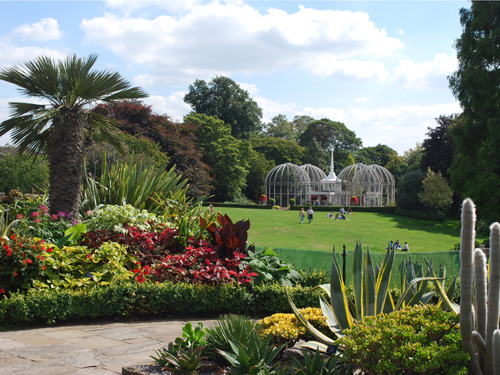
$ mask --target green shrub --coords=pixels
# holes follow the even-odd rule
[[[298,340],[311,339],[313,338],[308,332],[307,328],[301,324],[293,313],[277,313],[264,318],[258,321],[258,332],[261,337],[271,336],[271,341],[275,344],[284,344],[289,347],[293,346]],[[315,308],[310,307],[299,309],[300,313],[314,326],[327,335],[329,331],[326,320],[320,308]]]
[[[98,249],[88,249],[87,247],[79,246],[64,247],[60,249],[57,247],[53,247],[51,252],[45,254],[44,264],[46,268],[42,280],[35,280],[33,283],[35,288],[75,288],[105,286],[106,285],[132,280],[135,275],[130,269],[136,268],[136,259],[128,255],[127,248],[117,243],[112,242],[110,243],[103,243]]]
[[[269,198],[268,201],[268,205],[272,207],[274,207],[275,203],[275,199],[273,198]]]
[[[438,307],[430,305],[412,307],[386,314],[366,317],[351,328],[344,331],[345,336],[335,342],[342,348],[347,359],[367,374],[375,374],[379,375],[390,374],[466,374],[469,361],[469,357],[462,349],[460,332],[457,326],[459,319],[455,313],[445,312]]]
[[[300,280],[300,274],[295,270],[291,264],[283,263],[274,250],[270,248],[252,251],[248,249],[248,255],[242,263],[244,264],[248,264],[257,275],[253,280],[257,284],[267,281],[268,282],[273,280],[284,286],[293,286],[296,282]]]
[[[293,207],[295,205],[296,201],[294,198],[290,198],[289,203],[290,206]]]
[[[87,221],[87,226],[89,231],[98,230],[109,230],[125,234],[127,231],[124,227],[124,223],[142,230],[152,230],[150,223],[157,221],[156,215],[149,212],[143,209],[138,209],[129,204],[125,204],[121,206],[115,205],[107,205],[94,211],[89,217]]]
[[[95,289],[30,290],[26,293],[15,293],[10,296],[0,297],[0,325],[24,326],[28,324],[40,324],[64,321],[126,318],[181,317],[217,316],[224,314],[235,314],[262,317],[278,312],[291,312],[282,286],[275,284],[265,284],[252,288],[242,287],[235,283],[213,286],[188,283],[167,283],[162,284],[142,283],[111,285]],[[318,292],[311,288],[293,287],[288,290],[299,308],[313,306],[317,306]]]
[[[26,291],[33,287],[32,281],[40,277],[44,272],[43,260],[46,254],[47,246],[43,240],[39,240],[11,235],[9,239],[0,238],[0,298],[2,294],[9,294],[18,291]]]

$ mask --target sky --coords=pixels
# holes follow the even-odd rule
[[[59,60],[73,53],[82,58],[94,52],[99,56],[95,69],[117,71],[133,85],[142,87],[150,96],[143,100],[156,114],[164,114],[179,122],[192,110],[182,99],[197,78],[208,82],[217,76],[228,76],[247,91],[263,110],[263,123],[269,123],[277,114],[285,114],[290,121],[298,114],[342,122],[361,139],[364,147],[384,144],[396,150],[400,155],[425,139],[428,128],[436,128],[436,117],[462,112],[460,106],[449,89],[447,77],[457,69],[455,42],[463,32],[459,20],[459,8],[470,8],[470,2],[462,0],[432,1],[324,1],[164,0],[49,1],[0,1],[0,69],[21,65],[43,54]],[[8,118],[10,113],[8,102],[29,100],[21,96],[14,85],[0,81],[0,122]],[[0,146],[9,143],[9,136],[0,137]]]

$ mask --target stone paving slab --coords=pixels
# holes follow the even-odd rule
[[[122,374],[122,367],[152,363],[150,356],[155,354],[155,350],[159,349],[182,335],[182,329],[189,320],[174,320],[176,321],[127,323],[95,324],[80,326],[73,325],[0,332],[0,375],[105,375]],[[210,327],[215,324],[215,320],[203,320],[204,328]],[[199,320],[190,320],[195,328]]]

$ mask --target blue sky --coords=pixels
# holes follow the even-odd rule
[[[312,1],[175,0],[43,1],[0,1],[0,69],[21,64],[43,54],[58,59],[73,53],[81,57],[96,52],[99,56],[96,68],[116,70],[132,83],[145,89],[151,97],[144,100],[157,114],[166,114],[178,122],[192,109],[182,101],[189,85],[197,79],[209,81],[217,75],[227,76],[239,83],[262,108],[266,123],[278,114],[285,114],[291,121],[296,114],[342,122],[363,141],[363,146],[386,144],[402,154],[424,140],[428,127],[436,127],[435,117],[461,112],[460,106],[449,90],[447,77],[457,69],[456,52],[453,45],[461,33],[458,10],[471,7],[468,1]],[[0,82],[0,122],[9,117],[8,102],[22,100],[13,85]],[[8,143],[8,137],[1,137],[0,144]]]

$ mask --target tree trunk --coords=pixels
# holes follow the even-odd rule
[[[83,160],[84,156],[83,149],[84,140],[83,115],[79,109],[61,109],[61,117],[54,119],[51,133],[51,137],[49,153],[50,167],[50,173],[49,204],[51,214],[57,214],[61,212],[68,214],[74,220],[78,219]]]

